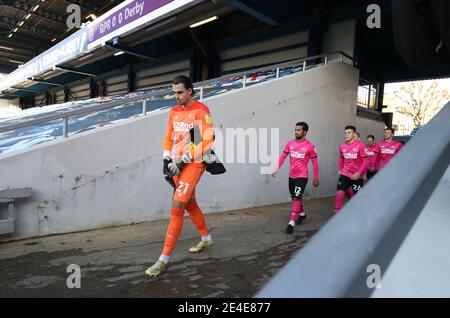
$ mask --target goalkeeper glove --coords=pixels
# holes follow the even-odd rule
[[[192,161],[192,157],[190,153],[187,153],[180,158],[176,159],[173,161],[169,163],[168,167],[170,171],[173,175],[179,175],[183,167],[186,163],[190,163]]]

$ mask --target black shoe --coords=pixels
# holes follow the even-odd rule
[[[288,234],[292,234],[293,233],[294,227],[292,225],[288,224],[288,225],[285,232]]]
[[[299,215],[299,216],[296,221],[296,224],[299,225],[307,218],[307,217],[306,213],[305,215],[301,216],[303,215]]]

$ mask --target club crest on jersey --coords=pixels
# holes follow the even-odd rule
[[[210,115],[205,115],[205,119],[206,123],[211,124],[212,123],[212,119]]]
[[[174,122],[174,131],[188,131],[194,127],[194,123],[188,123],[190,124],[183,122]]]

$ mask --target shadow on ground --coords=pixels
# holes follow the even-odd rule
[[[308,217],[304,224],[296,226],[293,234],[289,235],[284,233],[290,215],[290,203],[207,215],[206,219],[215,243],[212,247],[199,254],[191,254],[186,250],[198,242],[198,235],[189,218],[185,218],[185,225],[168,267],[168,271],[155,280],[148,279],[144,274],[144,270],[156,260],[161,252],[167,221],[165,220],[99,230],[4,243],[0,243],[0,297],[252,297],[319,230],[333,214],[332,210],[333,198],[305,200]],[[71,273],[66,273],[69,264],[77,264],[81,270],[81,289],[68,289],[66,282]]]

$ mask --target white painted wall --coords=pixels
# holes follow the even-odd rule
[[[14,99],[1,99],[0,97],[0,119],[8,117],[19,113],[21,110],[19,106],[19,100],[18,98]]]
[[[17,205],[16,238],[76,231],[157,219],[169,217],[171,190],[162,177],[161,143],[167,124],[168,110],[160,110],[146,117],[131,119],[123,123],[104,127],[89,132],[43,144],[29,150],[0,156],[0,188],[33,186],[33,198]],[[275,157],[281,153],[284,143],[292,137],[296,121],[306,121],[311,125],[308,138],[316,144],[319,157],[321,186],[317,189],[308,186],[304,196],[325,196],[334,194],[337,178],[337,148],[342,139],[343,126],[356,123],[356,96],[358,80],[358,70],[344,63],[333,63],[325,67],[317,68],[285,78],[214,97],[205,101],[212,113],[214,125],[222,131],[226,128],[278,128],[280,146]],[[260,174],[260,164],[226,164],[227,174],[216,176],[205,173],[198,186],[197,197],[200,205],[205,212],[215,212],[289,201],[287,182],[288,167],[287,162],[276,178]]]
[[[4,107],[8,108],[12,106],[16,106],[19,107],[19,98],[11,100],[5,99],[0,99],[0,108],[4,108]],[[1,73],[0,74],[0,82],[1,82],[3,78],[7,76],[9,74]],[[2,110],[0,109],[0,113]],[[1,117],[1,113],[0,115]]]
[[[15,99],[0,99],[0,107],[10,107],[12,106],[19,107],[19,99],[17,98]]]

